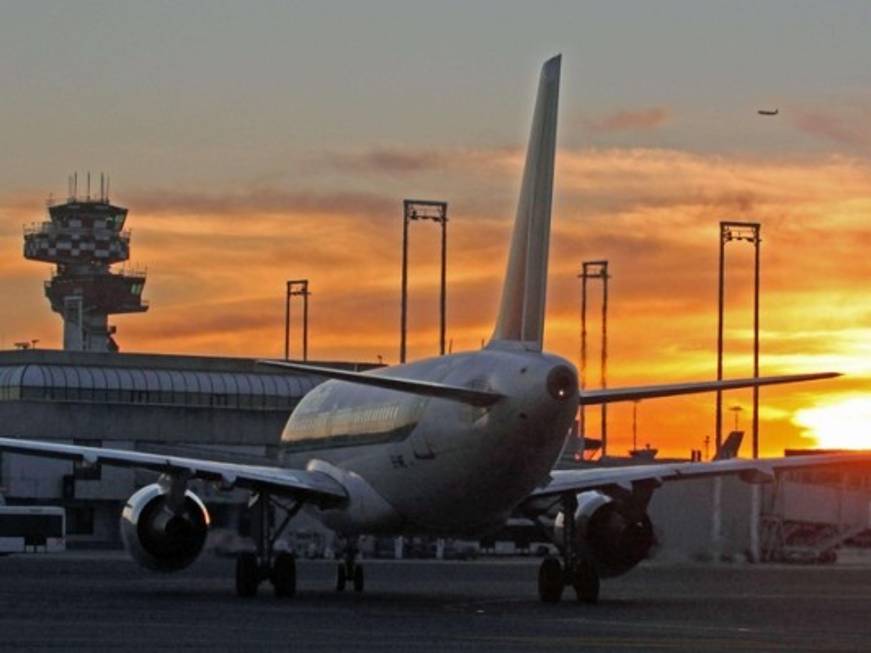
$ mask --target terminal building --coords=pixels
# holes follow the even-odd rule
[[[256,365],[252,359],[42,350],[0,351],[0,432],[5,437],[20,437],[191,456],[226,457],[256,464],[265,463],[275,454],[283,426],[299,399],[321,380],[315,377]],[[70,542],[118,543],[117,519],[124,502],[137,488],[154,481],[154,473],[124,468],[87,468],[65,461],[0,453],[0,491],[10,503],[66,506]],[[208,501],[219,525],[223,515],[246,498],[244,492],[221,493],[202,483],[196,492]],[[319,363],[327,366],[365,369],[369,366],[335,362]]]

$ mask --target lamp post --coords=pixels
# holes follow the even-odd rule
[[[303,337],[302,341],[303,355],[302,360],[307,362],[308,336],[308,298],[310,294],[308,287],[309,283],[308,279],[301,279],[297,280],[287,280],[286,285],[285,340],[285,360],[289,360],[290,356],[290,321],[291,297],[300,296],[303,298]]]
[[[723,375],[724,317],[725,265],[725,245],[730,242],[748,242],[754,246],[753,339],[753,377],[759,377],[759,321],[761,225],[758,223],[725,221],[720,223],[719,254],[718,314],[717,361],[717,379],[722,381]],[[758,458],[759,448],[759,423],[758,419],[759,391],[758,386],[753,386],[752,445],[754,458]],[[716,392],[716,451],[720,450],[722,443],[722,390]]]
[[[439,355],[445,355],[446,319],[446,251],[447,203],[439,201],[405,199],[403,203],[403,226],[402,249],[401,286],[401,318],[399,363],[405,363],[407,350],[408,263],[408,232],[410,221],[432,221],[441,225],[440,295]]]
[[[632,425],[633,437],[633,451],[637,451],[637,410],[640,400],[633,400],[633,421]]]
[[[587,376],[587,315],[588,279],[601,279],[603,287],[601,321],[601,340],[600,381],[602,389],[607,387],[607,323],[608,301],[608,279],[610,278],[607,260],[583,261],[581,272],[578,276],[581,280],[581,331],[580,376],[579,382],[581,389],[586,388]],[[600,408],[601,412],[601,455],[605,456],[607,452],[607,405],[603,403]],[[579,437],[584,438],[586,434],[585,415],[585,407],[581,405],[579,411]]]

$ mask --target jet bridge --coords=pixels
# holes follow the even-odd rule
[[[847,542],[871,532],[871,474],[867,472],[830,472],[803,472],[780,475],[766,492],[761,519],[762,530],[761,545],[762,560],[772,562],[824,563],[837,560],[837,550]]]

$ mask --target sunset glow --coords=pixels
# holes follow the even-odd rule
[[[818,447],[830,449],[860,449],[871,450],[871,397],[855,397],[835,402],[828,405],[800,409],[795,413],[793,421],[806,430],[804,436],[814,438]]]
[[[871,259],[871,80],[864,8],[763,3],[748,13],[723,5],[639,4],[630,11],[609,3],[565,5],[561,19],[541,24],[536,6],[512,5],[496,24],[488,12],[474,12],[460,22],[441,8],[375,2],[344,7],[341,22],[317,5],[275,4],[268,13],[229,3],[207,15],[179,4],[170,23],[147,3],[90,13],[63,2],[43,14],[25,3],[13,4],[0,30],[0,82],[16,92],[0,108],[4,130],[0,202],[0,295],[9,309],[0,314],[0,349],[33,338],[46,348],[61,345],[61,324],[42,294],[51,267],[22,259],[22,226],[43,219],[47,194],[62,202],[63,180],[75,169],[107,170],[112,176],[111,200],[129,208],[132,262],[148,266],[148,314],[113,317],[122,351],[270,357],[283,355],[285,280],[310,279],[310,358],[397,362],[402,199],[411,197],[449,202],[447,336],[453,352],[478,348],[491,332],[499,298],[537,67],[544,57],[560,50],[564,64],[556,169],[545,348],[579,362],[579,269],[582,260],[609,260],[609,386],[715,378],[718,221],[749,220],[762,223],[761,374],[843,371],[838,380],[761,390],[761,450],[768,456],[816,442],[825,447],[860,447],[871,404]],[[645,401],[638,408],[638,438],[669,455],[687,455],[714,435],[714,396]],[[410,231],[409,359],[437,353],[438,249],[433,225],[418,223]],[[733,242],[727,248],[725,376],[750,376],[752,369],[752,248]],[[614,454],[631,447],[632,405],[608,407],[609,431]],[[741,427],[749,430],[751,393],[735,390],[724,401],[742,406]],[[99,93],[70,71],[99,71]],[[592,338],[589,380],[599,380],[597,340]],[[758,106],[779,106],[776,119],[757,116]],[[598,334],[596,284],[589,333]],[[68,49],[68,33],[92,35]],[[446,38],[419,39],[419,25]],[[596,436],[598,411],[590,411],[590,436]],[[299,353],[297,322],[291,352]]]
[[[770,453],[808,444],[799,434],[808,432],[826,447],[863,446],[845,407],[807,408],[824,403],[823,393],[863,388],[871,374],[871,303],[860,280],[871,276],[871,261],[857,244],[871,240],[864,217],[871,206],[864,192],[871,187],[871,166],[862,160],[832,159],[773,164],[663,150],[562,150],[559,154],[546,346],[576,362],[579,343],[577,268],[581,260],[608,257],[612,271],[609,334],[611,386],[712,378],[715,367],[717,221],[746,210],[763,223],[762,373],[767,374],[832,370],[848,374],[840,380],[762,391],[762,449]],[[385,189],[365,197],[272,192],[227,196],[119,191],[118,201],[130,208],[134,258],[149,263],[149,314],[117,317],[120,343],[125,350],[278,357],[283,347],[283,278],[307,276],[312,284],[310,352],[314,358],[395,362],[397,349],[400,222],[400,196],[391,196],[394,186],[369,170],[373,186]],[[489,336],[499,292],[520,160],[512,151],[451,152],[461,172],[450,178],[451,215],[448,278],[448,335],[453,351],[476,348]],[[639,436],[668,452],[684,454],[713,432],[713,396],[644,402]],[[437,248],[422,225],[413,229],[409,352],[413,358],[436,353]],[[13,232],[4,241],[11,252],[0,282],[21,297],[22,313],[11,321],[40,338],[44,346],[58,346],[61,326],[40,295],[47,267],[19,260],[20,236]],[[727,287],[726,375],[750,375],[750,277],[739,265],[749,253],[737,248],[729,252],[732,269]],[[612,443],[629,448],[631,409],[615,405],[609,414]],[[838,226],[825,232],[825,247],[840,263],[835,269],[819,256],[818,222],[836,220]],[[499,189],[486,212],[475,201],[478,187]],[[9,204],[20,222],[40,216],[40,208],[22,211]],[[746,401],[749,393],[734,392],[725,401]],[[587,378],[599,379],[596,355]],[[598,333],[594,313],[590,333]],[[749,406],[741,416],[749,424]]]

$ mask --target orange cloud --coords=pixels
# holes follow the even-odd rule
[[[371,193],[355,192],[328,193],[305,191],[290,192],[269,188],[251,188],[242,192],[230,193],[205,193],[159,190],[154,189],[124,194],[124,201],[140,214],[170,216],[199,214],[214,218],[223,216],[233,218],[243,215],[272,215],[287,216],[296,213],[321,214],[347,214],[372,216],[385,215],[396,209],[389,198]]]
[[[867,115],[860,116],[855,119],[827,111],[813,110],[815,111],[798,111],[792,119],[793,125],[801,131],[838,145],[845,145],[854,148],[867,147],[871,142],[871,137],[867,125]]]
[[[769,453],[807,443],[790,417],[796,409],[822,406],[847,392],[867,391],[871,367],[871,302],[865,289],[870,270],[871,161],[843,156],[781,160],[703,155],[673,150],[610,148],[558,152],[546,347],[577,362],[579,342],[577,271],[582,260],[606,258],[610,261],[609,378],[611,385],[712,378],[715,373],[717,222],[729,218],[762,222],[762,373],[832,369],[849,372],[851,377],[826,383],[763,390],[763,450]],[[310,356],[321,359],[395,360],[398,345],[401,202],[409,188],[395,185],[388,174],[359,180],[371,153],[350,153],[349,166],[335,165],[335,186],[353,189],[335,194],[317,187],[255,188],[229,194],[132,189],[121,202],[129,207],[135,259],[148,264],[150,275],[145,294],[153,306],[146,315],[116,316],[122,350],[273,356],[283,352],[284,280],[305,277],[312,281]],[[516,147],[476,151],[405,152],[380,167],[387,171],[403,169],[406,154],[422,188],[446,190],[436,198],[449,200],[448,335],[455,351],[476,348],[489,336],[496,310],[523,154]],[[61,321],[50,313],[40,287],[49,267],[21,260],[20,225],[39,213],[39,197],[24,201],[20,196],[0,198],[0,288],[6,305],[21,307],[0,317],[0,333],[30,335],[58,344]],[[684,454],[714,433],[712,396],[645,402],[640,409],[640,437],[667,453]],[[438,229],[421,223],[411,229],[411,357],[433,354],[437,351]],[[750,374],[750,248],[731,244],[728,251],[726,347],[728,375]],[[609,408],[609,426],[615,451],[627,447],[631,437],[631,405]],[[750,393],[732,392],[726,400],[749,408]],[[590,379],[598,379],[596,355],[591,355]],[[299,324],[294,322],[294,351],[299,351]],[[598,333],[595,312],[590,325],[591,334]],[[450,167],[426,163],[451,159]]]
[[[583,121],[587,128],[594,131],[607,132],[612,132],[634,130],[654,130],[665,124],[670,119],[670,111],[662,107],[652,107],[633,110],[622,110],[597,119],[587,119]]]
[[[417,173],[442,168],[448,165],[450,160],[445,152],[434,150],[416,150],[384,147],[380,147],[360,152],[340,152],[321,157],[322,162],[341,171],[357,173],[387,173],[396,174]]]

